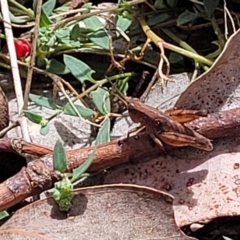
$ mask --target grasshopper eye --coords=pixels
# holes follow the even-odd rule
[[[154,123],[155,126],[159,126],[161,123],[159,120],[155,120]]]

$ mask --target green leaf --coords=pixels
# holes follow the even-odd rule
[[[117,21],[116,26],[124,32],[128,29],[132,22],[133,21],[127,18],[122,16],[123,15],[118,15],[118,17]]]
[[[38,0],[33,0],[32,8],[34,12],[35,13],[36,13],[36,9]]]
[[[23,110],[24,115],[30,120],[35,123],[40,124],[44,119],[45,118],[40,115],[35,113],[28,110]]]
[[[154,7],[157,9],[165,9],[165,7],[166,9],[165,0],[156,0],[154,4]]]
[[[161,13],[163,14],[156,13],[158,14],[154,14],[150,16],[149,17],[148,21],[147,22],[149,26],[150,24],[150,26],[158,24],[163,22],[169,19],[170,19],[170,15],[166,13]]]
[[[179,64],[179,63],[183,64],[184,60],[183,56],[180,54],[173,52],[172,51],[169,55],[169,60],[171,64]]]
[[[0,213],[0,220],[1,220],[9,216],[8,212],[7,211],[3,211],[1,212]]]
[[[9,10],[9,13],[10,19],[12,23],[19,23],[17,24],[26,23],[27,21],[31,21],[30,20],[28,16],[14,16]]]
[[[178,0],[167,0],[167,3],[170,8],[176,8],[178,3]]]
[[[83,173],[85,173],[92,163],[94,159],[96,150],[96,145],[88,159],[81,165],[77,168],[73,170],[73,175],[71,181],[71,182],[75,182],[76,181],[80,178]]]
[[[96,32],[91,33],[87,35],[92,42],[98,46],[106,50],[109,50],[110,43],[109,38],[105,30],[103,29],[101,29]]]
[[[110,113],[110,101],[109,94],[107,90],[102,88],[98,88],[97,90],[91,92],[91,96],[95,105],[98,110],[98,111],[104,115]]]
[[[122,93],[125,94],[127,91],[129,86],[128,81],[129,81],[129,77],[126,77],[126,78],[120,81],[118,81],[117,86],[118,90]]]
[[[67,43],[72,47],[75,48],[80,48],[81,45],[79,41],[75,41],[71,40]]]
[[[56,0],[49,0],[43,4],[42,7],[42,8],[48,17],[51,13],[52,13],[54,9],[56,4]]]
[[[76,24],[75,24],[70,33],[70,39],[76,41],[77,41],[80,35],[80,28],[78,23]]]
[[[105,113],[110,113],[111,111],[111,104],[110,100],[109,93],[107,90],[103,97],[103,109]]]
[[[43,8],[41,12],[40,23],[40,27],[46,27],[46,28],[52,23],[50,19],[48,17]]]
[[[56,42],[56,36],[52,35],[54,36],[50,37],[49,41],[46,43],[46,46],[51,47],[53,48]]]
[[[48,63],[46,67],[46,70],[49,72],[60,75],[64,75],[70,73],[70,70],[62,63],[54,59],[51,59]]]
[[[95,71],[91,69],[88,65],[81,61],[71,56],[67,55],[64,54],[64,62],[66,66],[70,71],[74,77],[82,83],[87,80],[91,82],[93,82],[94,81],[91,75],[96,72]]]
[[[219,4],[219,0],[206,0],[202,1],[204,2],[204,8],[206,13],[209,18],[211,17],[215,10],[218,6]]]
[[[59,29],[56,31],[55,30],[55,35],[58,39],[58,41],[59,39],[62,43],[64,39],[68,39],[69,40],[68,41],[70,40],[67,38],[69,38],[70,33],[70,29],[69,28],[61,29],[63,28]]]
[[[99,19],[97,16],[93,16],[86,18],[82,20],[84,23],[87,29],[88,29],[95,32],[96,31],[102,28],[104,25]]]
[[[50,127],[48,123],[46,126],[42,126],[40,129],[40,134],[44,136],[46,136],[48,133],[50,129]]]
[[[90,117],[94,115],[94,111],[88,108],[82,107],[84,106],[74,104],[74,105],[78,111],[80,115],[84,118]],[[70,103],[67,103],[64,107],[64,113],[72,116],[78,116],[74,109],[72,107]]]
[[[110,142],[110,119],[108,118],[106,118],[102,124],[102,125],[99,130],[96,140],[96,145],[102,144],[108,142]]]
[[[66,152],[61,141],[59,139],[54,146],[53,159],[53,166],[54,170],[57,170],[61,172],[62,173],[67,169],[67,165]]]
[[[183,13],[178,16],[177,22],[177,26],[183,25],[193,21],[198,17],[198,14],[196,13],[191,12],[187,10],[186,9]]]
[[[33,94],[30,93],[29,96],[30,101],[34,102],[36,105],[48,108],[49,109],[56,109],[56,105],[55,105],[53,100],[50,98],[45,97]]]
[[[87,9],[92,8],[93,3],[89,2],[86,3],[82,5],[82,9],[87,8]],[[88,10],[87,14],[89,12]]]

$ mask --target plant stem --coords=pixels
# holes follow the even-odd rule
[[[2,62],[0,62],[0,66],[6,69],[10,70],[11,68],[9,65]]]
[[[215,16],[214,15],[211,17],[211,21],[213,28],[214,32],[217,36],[218,40],[219,43],[222,48],[223,49],[225,45],[226,42],[224,36],[219,27],[216,20]]]
[[[9,0],[9,3],[13,4],[16,8],[17,9],[21,10],[22,12],[23,13],[29,16],[31,18],[29,19],[34,19],[35,17],[34,12],[32,10],[25,8],[25,7],[14,0]]]
[[[38,0],[37,2],[36,11],[35,25],[34,32],[34,37],[32,38],[31,49],[30,57],[30,61],[27,73],[27,77],[26,82],[24,96],[24,104],[23,109],[27,109],[28,105],[28,100],[32,82],[33,68],[35,64],[36,52],[37,44],[37,40],[39,31],[41,14],[42,4],[42,0]]]
[[[179,47],[173,45],[166,42],[154,33],[149,27],[146,22],[144,18],[139,18],[139,21],[144,32],[149,39],[158,47],[160,42],[163,46],[165,48],[193,59],[203,64],[210,66],[214,63],[213,62],[197,54],[183,49]]]
[[[161,29],[164,33],[174,41],[177,43],[183,48],[188,51],[195,53],[197,53],[192,47],[185,42],[180,39],[174,34],[169,30],[165,28],[164,28],[162,29]]]
[[[134,1],[126,2],[125,2],[121,4],[111,7],[110,7],[106,9],[97,10],[93,10],[93,11],[79,16],[79,15],[71,17],[68,18],[61,21],[56,24],[55,25],[53,29],[54,30],[58,29],[62,27],[71,22],[75,21],[79,21],[92,16],[95,15],[100,15],[98,14],[109,12],[107,13],[115,12],[119,12],[123,11],[127,7],[133,6],[147,1],[145,0],[132,0]]]
[[[189,45],[185,42],[180,39],[174,34],[169,30],[165,28],[163,29],[161,29],[164,33],[174,41],[178,43],[180,46],[186,50],[197,54],[197,52]],[[194,71],[191,79],[195,79],[196,75],[197,77],[197,71],[198,73],[197,69],[199,68],[199,64],[204,70],[205,71],[207,71],[209,67],[205,66],[207,65],[201,64],[197,61],[195,60],[194,59],[195,63],[195,69]],[[205,58],[210,60],[209,58],[205,57]]]
[[[127,72],[129,73],[124,73],[116,75],[97,81],[96,82],[93,86],[90,87],[82,93],[78,95],[78,97],[74,100],[72,101],[75,102],[77,100],[82,98],[88,94],[92,91],[103,85],[108,82],[117,80],[123,78],[136,76],[139,75],[133,72]]]

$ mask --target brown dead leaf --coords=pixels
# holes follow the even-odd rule
[[[189,151],[187,149],[177,150],[174,153],[175,157],[159,157],[148,162],[134,165],[128,164],[117,167],[110,171],[105,180],[105,184],[114,183],[128,183],[147,186],[163,190],[174,196],[174,213],[176,222],[178,226],[183,226],[191,223],[214,218],[220,216],[231,216],[239,214],[240,204],[239,200],[240,196],[240,176],[239,172],[240,158],[239,148],[233,149],[231,154],[227,151],[223,151],[225,145],[223,141],[215,145],[215,151],[210,153],[205,153],[205,156],[201,155],[201,150],[198,154],[194,154],[195,150]]]
[[[20,229],[12,229],[8,230],[0,230],[0,236],[1,240],[53,240],[49,238],[42,235],[38,234],[37,233],[24,230]]]
[[[175,105],[175,107],[179,108],[196,109],[205,109],[211,112],[218,112],[222,110],[233,109],[231,108],[239,107],[240,103],[240,55],[239,47],[240,37],[240,30],[238,30],[227,42],[223,51],[210,70],[195,80],[181,95]]]
[[[43,234],[47,237],[53,239],[70,240],[89,239],[99,239],[110,240],[115,239],[119,240],[124,239],[134,239],[138,240],[153,239],[171,239],[175,240],[192,239],[182,234],[175,224],[173,216],[172,205],[172,199],[170,196],[153,189],[128,185],[114,185],[108,186],[94,187],[76,190],[72,208],[68,214],[60,212],[55,202],[50,198],[35,202],[18,211],[6,222],[1,226],[0,230],[16,228],[35,232],[37,234]]]
[[[117,167],[111,170],[105,180],[105,183],[128,183],[142,185],[166,191],[174,196],[174,201],[173,205],[176,222],[178,226],[182,226],[203,220],[216,218],[222,216],[231,216],[240,215],[240,140],[236,138],[226,138],[214,142],[214,151],[208,153],[203,151],[187,148],[177,149],[169,153],[169,157],[160,157],[147,163],[142,163],[135,165],[130,164]],[[200,77],[183,92],[174,106],[178,108],[197,109],[206,109],[210,112],[217,112],[223,110],[239,107],[240,91],[240,75],[239,71],[240,61],[240,52],[238,51],[240,39],[240,29],[227,43],[224,51],[211,69],[207,73]],[[155,99],[155,106],[160,105],[160,101],[158,97]],[[157,93],[151,93],[152,96],[160,96]]]

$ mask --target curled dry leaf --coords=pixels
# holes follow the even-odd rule
[[[159,157],[149,162],[135,165],[129,164],[112,169],[105,180],[105,183],[114,183],[119,182],[143,185],[167,191],[174,196],[174,209],[175,219],[178,226],[182,226],[203,220],[215,218],[221,216],[227,216],[240,215],[240,175],[239,171],[240,167],[240,140],[237,138],[225,138],[220,140],[214,141],[214,151],[207,153],[202,151],[191,149],[177,149],[168,153],[169,157]],[[216,113],[216,117],[221,121],[221,116],[217,112],[234,108],[239,107],[240,83],[239,65],[240,61],[239,43],[240,41],[240,30],[229,39],[223,52],[214,65],[208,72],[201,76],[186,89],[181,95],[174,106],[181,109],[205,109],[212,113]],[[151,101],[157,105],[158,98]],[[236,118],[235,121],[239,123],[240,119]],[[229,117],[234,119],[234,115]]]
[[[154,189],[120,184],[122,185],[116,185],[96,187],[74,190],[75,196],[73,200],[73,206],[68,214],[59,211],[58,207],[52,198],[37,201],[18,211],[6,222],[1,226],[0,230],[16,228],[23,230],[33,231],[37,234],[42,234],[51,239],[70,239],[74,240],[83,239],[119,239],[117,240],[126,239],[170,239],[174,240],[193,239],[182,234],[175,224],[173,217],[172,204],[172,197]]]
[[[235,34],[231,36],[227,42],[223,51],[210,70],[195,80],[181,95],[175,105],[175,107],[179,108],[194,109],[196,110],[201,109],[205,109],[211,112],[218,112],[222,110],[227,110],[232,108],[239,107],[240,102],[240,73],[239,69],[240,65],[240,53],[239,49],[240,35],[240,29]]]

